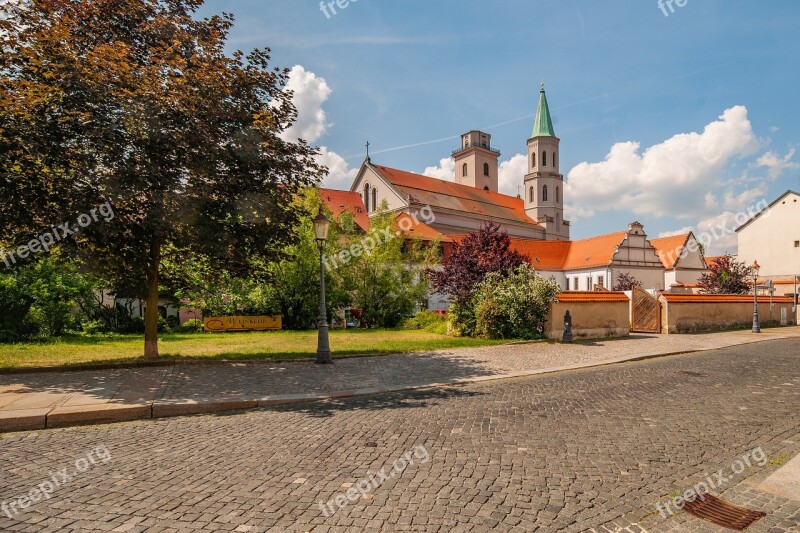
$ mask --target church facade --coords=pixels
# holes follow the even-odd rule
[[[514,248],[529,257],[532,265],[543,274],[554,279],[566,290],[612,289],[618,273],[630,273],[648,289],[662,290],[696,282],[706,267],[701,249],[692,233],[661,239],[649,239],[642,224],[633,221],[624,231],[581,240],[570,240],[571,223],[564,216],[566,199],[564,177],[560,172],[560,140],[555,134],[545,90],[542,86],[531,136],[527,140],[527,172],[520,178],[521,194],[514,196],[502,194],[498,189],[500,151],[492,145],[490,133],[474,130],[461,135],[459,148],[451,154],[456,164],[453,181],[442,180],[380,165],[367,157],[362,164],[348,192],[322,190],[323,198],[338,199],[327,203],[335,213],[345,208],[371,216],[383,205],[398,216],[413,216],[424,208],[433,213],[433,221],[428,224],[419,223],[413,230],[417,236],[439,240],[446,249],[469,233],[477,231],[487,220],[497,224],[510,236]]]

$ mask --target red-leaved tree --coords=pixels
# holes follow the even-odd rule
[[[717,258],[710,262],[708,272],[703,273],[698,283],[702,293],[711,294],[747,294],[751,291],[750,278],[752,275],[752,270],[742,262],[738,261],[730,254],[726,254]]]
[[[452,254],[445,260],[442,271],[429,270],[428,274],[435,291],[444,294],[448,294],[456,304],[463,305],[469,302],[477,285],[491,272],[504,272],[509,271],[527,262],[527,258],[511,248],[511,243],[508,235],[492,222],[487,222],[476,232],[468,234],[461,243],[454,243]]]

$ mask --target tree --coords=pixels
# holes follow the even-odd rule
[[[750,267],[746,266],[744,262],[737,261],[731,254],[727,254],[716,259],[709,263],[708,272],[704,272],[698,282],[699,287],[701,292],[707,294],[748,294],[751,290],[750,279],[752,275],[752,271]]]
[[[627,272],[621,272],[617,274],[616,281],[612,289],[614,291],[628,291],[633,290],[634,287],[641,287],[642,283],[634,277],[631,273]]]
[[[285,142],[280,136],[295,120],[297,113],[285,88],[289,70],[271,68],[269,49],[226,55],[224,49],[233,20],[229,14],[195,21],[194,17],[203,0],[33,0],[5,6],[10,18],[0,21],[0,152],[0,241],[27,242],[57,226],[61,246],[118,286],[146,299],[145,357],[157,357],[158,300],[163,252],[171,247],[184,257],[206,259],[213,270],[244,277],[251,273],[256,263],[278,260],[296,237],[292,230],[301,218],[290,202],[300,189],[318,182],[322,169],[312,160],[316,152],[303,141]],[[106,217],[97,218],[98,206],[105,206]]]
[[[428,294],[428,281],[424,271],[436,262],[438,242],[424,244],[418,239],[407,239],[400,230],[394,213],[388,211],[385,201],[371,220],[371,230],[367,237],[351,236],[346,249],[356,252],[355,258],[341,268],[353,307],[361,310],[361,327],[395,327],[418,309],[418,305]]]
[[[511,243],[507,233],[501,231],[500,226],[487,221],[478,232],[468,234],[461,243],[454,243],[452,253],[444,262],[442,271],[429,270],[428,274],[436,291],[450,296],[457,305],[468,306],[478,284],[491,272],[506,272],[528,262],[527,258],[516,251],[510,249]]]
[[[297,229],[297,242],[284,249],[285,259],[271,263],[268,267],[269,275],[269,283],[260,286],[263,301],[282,315],[285,328],[298,330],[314,328],[319,312],[319,290],[320,260],[319,251],[315,238],[312,220],[322,203],[317,189],[309,189],[295,199],[295,208],[303,214]],[[343,272],[336,269],[326,269],[326,303],[329,320],[334,311],[347,305],[349,298],[343,285]],[[328,237],[328,249],[338,248],[346,237],[340,230],[343,222],[341,218],[334,219],[329,211],[325,214],[332,219]]]
[[[475,299],[476,335],[483,337],[497,339],[509,338],[528,339],[540,338],[544,335],[545,323],[552,303],[556,301],[556,296],[561,290],[557,282],[551,279],[546,279],[541,276],[528,264],[523,264],[507,273],[495,272],[488,274],[478,287]]]

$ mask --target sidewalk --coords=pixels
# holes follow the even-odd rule
[[[625,339],[593,341],[573,344],[537,343],[448,350],[412,354],[340,359],[333,366],[317,365],[307,361],[285,362],[178,363],[166,366],[44,372],[0,375],[0,432],[41,429],[83,424],[155,418],[261,407],[285,403],[311,401],[524,376],[601,365],[674,354],[715,349],[770,340],[800,337],[800,327],[766,329],[760,336],[744,331],[696,335],[661,335],[635,334]]]

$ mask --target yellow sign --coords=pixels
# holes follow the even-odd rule
[[[204,319],[204,327],[205,331],[210,332],[244,331],[257,331],[278,330],[282,329],[282,316],[229,316],[227,317],[212,317]]]

